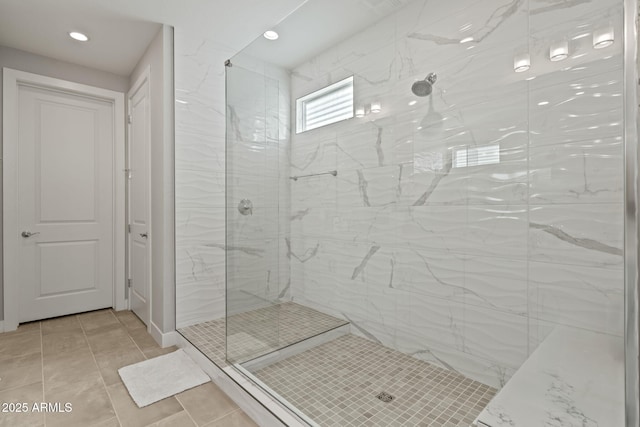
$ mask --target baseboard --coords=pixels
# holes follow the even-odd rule
[[[164,333],[151,321],[147,328],[147,330],[157,343],[163,348],[169,347],[173,345],[177,345],[178,341],[177,337],[179,335],[176,331],[172,331],[167,333]]]
[[[250,417],[261,427],[309,427],[287,409],[282,406],[265,392],[257,387],[233,368],[229,366],[223,370],[213,363],[181,335],[177,334],[178,341],[177,345],[181,348],[211,377],[213,382],[219,387]]]

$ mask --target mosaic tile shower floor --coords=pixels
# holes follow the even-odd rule
[[[228,324],[230,349],[229,354],[233,356],[234,361],[242,361],[249,360],[347,324],[348,322],[292,302],[284,303],[230,316],[227,324],[224,318],[206,322],[179,329],[180,333],[219,367],[224,367],[228,365],[225,355],[225,330]]]
[[[322,427],[468,427],[498,391],[494,388],[469,379],[458,373],[444,369],[354,335],[345,335],[254,372],[255,376]],[[229,320],[230,333],[237,338],[233,342],[235,354],[265,353],[343,325],[344,321],[297,304],[289,302],[236,315]],[[228,365],[225,359],[225,319],[219,319],[179,329],[180,333],[217,365],[223,367]],[[375,397],[383,392],[393,395],[393,401],[385,402]],[[259,349],[250,337],[258,339],[265,346]],[[273,334],[275,327],[280,333]]]
[[[269,366],[253,374],[322,427],[375,426],[468,427],[494,396],[497,390],[452,371],[446,370],[354,335],[346,335]],[[376,398],[382,391],[395,397],[391,402],[386,403]]]

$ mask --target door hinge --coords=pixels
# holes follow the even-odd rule
[[[131,287],[132,279],[129,278],[128,281],[128,287],[130,288]]]
[[[131,224],[128,224],[128,233],[131,233]]]
[[[132,122],[132,115],[129,114],[127,117],[128,123],[131,124]]]

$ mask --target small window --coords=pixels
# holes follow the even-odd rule
[[[351,118],[354,116],[353,76],[300,98],[296,100],[297,116],[297,120],[296,133],[300,133]]]
[[[460,149],[454,151],[453,166],[455,168],[467,167],[485,165],[500,163],[500,145],[486,145],[488,146],[474,147],[467,147]]]

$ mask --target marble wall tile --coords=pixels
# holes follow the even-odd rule
[[[619,269],[623,268],[623,204],[581,204],[579,205],[558,205],[532,206],[529,215],[529,259],[535,261]]]
[[[578,2],[566,0],[550,3],[544,0],[530,0],[529,5],[530,23],[532,32],[540,32],[551,29],[564,28],[576,28],[587,23],[597,23],[605,21],[612,18],[621,8],[620,2],[615,0],[587,0]]]
[[[342,222],[346,222],[345,217],[338,216],[335,209],[318,207],[310,207],[305,209],[299,210],[291,213],[289,217],[290,225],[290,235],[297,237],[303,236],[311,238],[323,238],[338,237],[334,232],[334,226],[338,221]]]
[[[541,88],[537,89],[533,80],[530,101],[530,143],[532,147],[537,147],[565,143],[593,140],[596,133],[599,138],[614,137],[622,135],[622,76],[621,68],[602,75],[588,77],[584,79]]]
[[[311,208],[335,208],[337,204],[336,196],[337,192],[337,177],[330,175],[321,175],[323,176],[305,177],[291,182],[291,208],[293,213]]]
[[[347,171],[367,168],[382,167],[394,163],[393,149],[395,145],[394,126],[393,120],[382,120],[372,121],[355,119],[349,131],[341,133],[337,136],[336,143],[337,161],[336,168],[340,171]]]
[[[203,245],[212,243],[223,244],[225,240],[225,209],[217,207],[213,208],[181,208],[176,208],[176,234],[181,236],[181,240],[182,246],[195,245]]]
[[[291,170],[293,175],[303,175],[331,171],[337,169],[337,147],[335,135],[327,135],[307,132],[296,136],[296,144],[291,146]]]
[[[468,304],[465,306],[464,329],[464,352],[485,359],[494,360],[506,366],[517,369],[526,359],[528,355],[528,320],[526,316],[521,316],[483,308]]]
[[[524,260],[527,256],[527,205],[497,205],[495,206],[469,206],[468,213],[468,223],[463,243],[465,253],[482,256],[491,256]]]
[[[581,203],[616,203],[623,199],[623,142],[621,136],[605,138],[599,138],[586,141],[556,145],[549,147],[535,147],[530,150],[530,194],[531,202],[536,204],[551,203],[555,204],[560,203],[576,204]]]
[[[176,208],[223,208],[225,205],[225,177],[224,173],[207,171],[193,170],[176,170],[175,178],[176,182],[176,188],[181,189],[176,194]]]
[[[224,243],[212,243],[203,245],[184,245],[177,249],[176,254],[176,264],[177,268],[176,281],[178,287],[185,284],[191,284],[197,282],[207,282],[214,288],[224,288],[224,270],[225,264]]]
[[[468,212],[467,208],[463,206],[424,206],[408,208],[409,219],[403,225],[402,234],[410,247],[436,250],[445,253],[465,253],[467,248],[466,239],[466,228]]]
[[[466,294],[465,281],[465,258],[461,255],[441,252],[431,249],[395,249],[387,255],[388,261],[386,262],[390,267],[392,274],[388,275],[388,287],[407,293],[415,294],[419,301],[423,301],[429,296],[464,303]]]
[[[572,326],[622,336],[624,329],[623,321],[624,283],[623,270],[590,268],[579,266],[540,263],[534,262],[529,266],[530,284],[529,290],[530,298],[531,316],[544,321]]]
[[[356,207],[361,206],[370,207],[378,207],[389,206],[397,203],[401,190],[401,183],[403,176],[404,165],[385,166],[381,167],[339,172],[336,179],[337,183],[337,195],[336,200],[338,208]]]
[[[403,206],[413,206],[417,207],[424,206],[449,205],[466,205],[468,201],[469,180],[466,168],[453,168],[453,149],[422,149],[414,153],[413,163],[405,168],[409,175],[406,180],[407,185],[403,186],[400,201]],[[418,142],[414,142],[417,150],[420,144]]]
[[[408,312],[408,321],[401,329],[396,324],[397,346],[411,353],[427,349],[452,349],[464,352],[464,315],[465,311],[464,304],[446,299],[438,298],[422,294],[405,294],[398,295],[401,307]]]
[[[465,280],[464,284],[465,294],[464,303],[524,316],[528,315],[527,296],[528,287],[527,274],[527,262],[508,259],[488,257],[467,257],[464,262],[465,270]]]
[[[192,283],[176,286],[176,300],[180,307],[184,307],[189,308],[177,310],[176,317],[176,328],[181,328],[208,321],[218,319],[225,311],[225,295],[224,288],[217,287],[208,282],[190,282]]]

